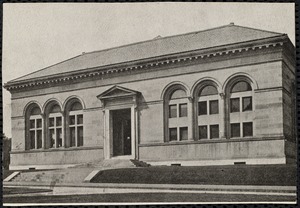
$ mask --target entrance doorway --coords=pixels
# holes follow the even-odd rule
[[[130,108],[128,109],[114,110],[112,111],[113,141],[113,156],[116,156],[131,155],[132,148],[131,145],[132,144],[131,139],[131,110]]]

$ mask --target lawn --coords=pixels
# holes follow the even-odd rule
[[[20,194],[37,193],[46,192],[50,192],[53,190],[47,189],[42,189],[32,188],[16,187],[4,187],[3,189],[3,193],[6,194]]]
[[[126,194],[103,194],[81,195],[71,195],[49,196],[31,196],[9,197],[3,197],[4,203],[81,203],[102,202],[111,203],[122,202],[126,203],[131,202],[273,202],[294,202],[297,198],[294,196],[275,196],[263,195],[223,194],[206,194],[184,193],[130,193]]]
[[[172,166],[156,166],[141,168],[132,168],[108,170],[101,171],[91,182],[96,183],[136,183],[169,184],[198,184],[221,185],[268,185],[291,186],[296,185],[296,179],[297,175],[296,170],[296,166],[292,165],[235,165],[233,166],[208,166],[204,167]]]

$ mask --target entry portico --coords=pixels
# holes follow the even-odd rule
[[[138,143],[138,115],[137,111],[138,101],[139,92],[133,90],[118,86],[113,86],[113,87],[104,92],[96,97],[101,101],[101,105],[103,109],[104,131],[104,159],[137,159],[138,149],[137,151]]]

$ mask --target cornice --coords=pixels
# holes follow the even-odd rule
[[[5,84],[3,87],[12,92],[20,91],[29,89],[50,87],[60,85],[81,81],[86,81],[92,79],[102,79],[120,75],[124,73],[130,73],[134,71],[142,71],[156,69],[162,67],[171,65],[190,64],[196,63],[204,59],[222,56],[229,56],[234,54],[245,53],[249,51],[260,50],[268,48],[282,47],[286,41],[287,35],[281,35],[276,37],[240,43],[236,43],[231,45],[222,46],[194,51],[183,52],[179,54],[172,54],[165,56],[156,57],[143,60],[138,60],[127,63],[124,63],[94,68],[82,70],[79,71],[51,76],[40,77],[35,79],[18,81],[12,81]]]

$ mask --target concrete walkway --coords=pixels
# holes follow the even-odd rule
[[[52,190],[52,192],[45,193],[31,194],[28,195],[68,195],[91,194],[99,194],[122,193],[196,193],[235,194],[244,194],[267,195],[277,195],[296,196],[296,186],[262,186],[220,185],[204,185],[182,184],[130,184],[98,183],[79,183],[75,184],[67,183],[60,183],[52,184],[54,183],[31,182],[4,182],[3,185],[5,187],[15,187],[38,188],[47,188]],[[4,192],[4,196],[7,196]],[[16,195],[20,197],[20,194]]]

